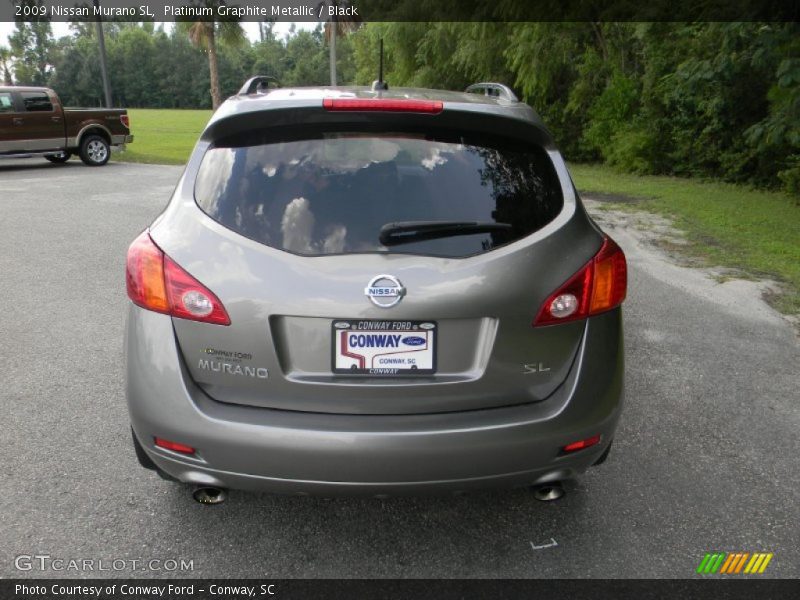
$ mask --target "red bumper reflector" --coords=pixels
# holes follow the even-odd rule
[[[190,446],[156,437],[155,438],[155,445],[162,448],[184,454],[195,454],[195,449]]]
[[[599,443],[602,437],[598,434],[589,438],[571,443],[563,447],[562,451],[565,453],[568,453],[584,449],[595,445]]]
[[[441,113],[443,109],[443,102],[411,99],[355,98],[324,98],[323,107],[329,111],[358,112],[402,112],[436,114]]]

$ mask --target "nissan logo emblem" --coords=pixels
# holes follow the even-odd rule
[[[381,274],[372,278],[365,289],[365,295],[377,306],[383,308],[388,308],[394,306],[399,303],[406,292],[406,290],[397,278],[391,275]]]

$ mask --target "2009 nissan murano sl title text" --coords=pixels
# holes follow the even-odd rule
[[[535,112],[502,84],[476,84],[463,93],[420,89],[342,88],[274,89],[258,76],[218,109],[203,133],[167,208],[131,245],[127,259],[127,288],[131,301],[126,330],[127,394],[135,447],[141,464],[168,478],[204,488],[200,500],[219,502],[227,488],[322,494],[391,494],[554,483],[577,475],[607,457],[621,409],[623,390],[622,302],[626,292],[626,261],[621,249],[594,224],[580,202],[562,158]]]

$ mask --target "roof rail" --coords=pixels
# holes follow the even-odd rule
[[[468,93],[482,93],[487,96],[501,98],[514,102],[518,102],[518,98],[510,88],[504,84],[491,82],[480,82],[468,86],[465,91]]]
[[[272,83],[274,87],[278,87],[279,83],[277,79],[271,76],[265,76],[255,76],[247,80],[238,93],[238,95],[247,95],[255,93],[264,93],[269,87],[270,83]]]

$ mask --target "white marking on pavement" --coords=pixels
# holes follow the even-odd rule
[[[533,550],[540,550],[544,549],[558,546],[558,544],[554,538],[550,538],[550,542],[540,545],[535,545],[531,540],[530,544]]]

